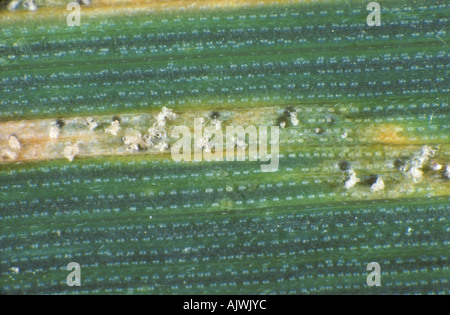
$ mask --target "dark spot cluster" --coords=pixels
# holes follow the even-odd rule
[[[291,113],[295,113],[297,111],[291,106],[287,106],[283,112],[283,114],[277,118],[277,125],[279,126],[284,123],[285,126],[287,126],[291,125],[291,119],[290,121],[291,115]]]

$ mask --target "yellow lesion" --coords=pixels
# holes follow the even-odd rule
[[[66,122],[77,126],[77,129],[70,126],[59,128],[59,133],[56,138],[52,138],[50,134],[50,128],[55,128],[56,124],[54,119],[27,120],[21,121],[10,121],[0,123],[0,163],[46,160],[64,157],[64,147],[78,143],[85,144],[91,148],[87,151],[85,151],[87,155],[98,155],[100,151],[93,148],[104,149],[102,145],[97,146],[93,144],[105,142],[104,135],[99,132],[91,132],[86,124],[81,124],[82,118],[68,118]],[[13,158],[9,155],[4,153],[10,151],[8,140],[11,135],[15,135],[20,143],[21,148],[15,152],[18,154]]]
[[[373,134],[373,140],[378,143],[385,144],[408,144],[408,140],[403,133],[403,129],[401,126],[394,124],[383,124],[372,129],[368,129],[369,133]]]
[[[61,119],[66,124],[59,129],[56,124],[56,119],[45,119],[14,121],[0,122],[0,163],[22,162],[42,160],[61,159],[65,158],[64,150],[69,146],[78,145],[79,151],[76,156],[81,157],[104,156],[139,155],[143,154],[155,156],[163,154],[170,154],[170,148],[162,149],[155,144],[140,150],[127,150],[127,139],[138,134],[143,136],[149,133],[149,130],[157,120],[160,110],[154,110],[149,112],[126,114],[120,115],[120,126],[115,133],[108,132],[113,123],[111,115],[96,115],[88,117],[81,116],[67,117]],[[268,121],[268,117],[276,118],[276,109],[269,107],[256,109],[250,108],[235,110],[218,111],[220,115],[217,121],[210,117],[211,110],[193,108],[175,112],[177,116],[171,121],[167,120],[167,141],[171,142],[171,127],[179,125],[187,126],[193,132],[194,118],[204,118],[204,127],[213,126],[215,122],[219,121],[218,127],[225,131],[227,125],[272,125]],[[20,150],[16,150],[15,154],[7,154],[11,149],[8,144],[8,140],[11,135],[15,135],[21,144]],[[133,143],[143,143],[143,141],[133,141]],[[92,129],[94,121],[96,126]]]
[[[83,17],[91,17],[95,18],[101,15],[117,15],[133,13],[162,11],[183,9],[184,10],[212,9],[221,8],[236,8],[248,6],[255,6],[277,4],[285,4],[292,3],[292,0],[200,0],[202,1],[194,0],[93,0],[90,5],[81,7]],[[22,19],[40,19],[44,18],[51,19],[65,17],[68,12],[65,5],[61,5],[57,6],[51,3],[46,4],[41,2],[37,2],[39,7],[37,12],[30,12],[27,10],[17,10],[11,13],[6,10],[0,11],[0,23],[13,22]],[[313,0],[297,0],[298,3],[303,3],[318,2]]]

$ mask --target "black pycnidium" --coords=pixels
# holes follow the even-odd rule
[[[393,164],[395,168],[399,169],[401,167],[405,165],[405,162],[399,159],[398,159],[396,160],[395,160]]]
[[[364,178],[363,183],[367,185],[372,186],[377,181],[378,177],[378,175],[377,175],[372,174]]]
[[[58,119],[56,122],[56,125],[60,128],[64,127],[65,123],[62,119]]]
[[[339,169],[342,171],[346,171],[350,170],[350,163],[347,161],[342,161],[338,163]]]
[[[213,119],[218,119],[220,117],[220,113],[216,111],[214,111],[210,113],[210,117]]]
[[[288,106],[285,108],[284,115],[286,116],[290,116],[290,114],[296,112],[296,111],[292,106]]]

